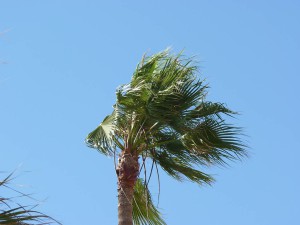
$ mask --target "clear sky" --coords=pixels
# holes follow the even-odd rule
[[[0,4],[0,71],[0,171],[9,172],[17,168],[17,177],[14,182],[17,189],[27,193],[34,193],[35,198],[42,200],[39,209],[67,225],[100,224],[106,225],[117,224],[117,183],[112,160],[85,146],[84,140],[87,134],[101,122],[105,115],[109,114],[115,101],[115,90],[118,85],[129,82],[136,65],[144,53],[155,53],[171,46],[175,53],[184,49],[187,56],[196,55],[201,67],[201,77],[206,78],[211,88],[208,100],[224,102],[231,108],[242,113],[233,123],[245,128],[245,139],[250,147],[250,157],[227,168],[212,168],[204,171],[214,174],[217,181],[212,187],[174,181],[161,173],[161,196],[159,204],[167,224],[176,225],[188,224],[193,225],[293,225],[300,224],[300,164],[299,134],[300,118],[299,96],[300,54],[300,0],[262,0],[225,0],[188,0],[184,1],[154,0],[149,1],[123,0],[102,1],[98,0],[21,0],[2,0]],[[156,201],[158,190],[154,181],[150,187]]]

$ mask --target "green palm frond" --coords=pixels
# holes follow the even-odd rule
[[[191,181],[200,184],[211,184],[214,180],[211,176],[207,174],[195,169],[191,164],[190,162],[186,160],[188,158],[182,157],[183,154],[180,154],[181,156],[177,157],[171,154],[166,151],[161,151],[161,153],[158,149],[154,154],[152,154],[153,159],[161,166],[163,170],[167,172],[167,174],[179,181],[183,181],[185,177],[186,178]]]
[[[156,134],[157,139],[156,140],[156,145],[154,146],[153,144],[153,148],[160,149],[162,150],[158,151],[159,152],[164,151],[171,155],[173,157],[177,158],[181,161],[185,162],[189,164],[198,165],[200,166],[204,165],[208,165],[207,161],[202,159],[196,154],[191,153],[191,151],[187,148],[186,147],[182,141],[181,136],[173,133],[164,133],[160,132]],[[154,153],[152,150],[152,154],[155,154],[155,150]]]
[[[193,154],[201,160],[206,162],[209,164],[227,164],[226,160],[231,160],[238,159],[246,155],[245,146],[238,137],[241,132],[240,128],[235,127],[227,124],[222,121],[218,121],[211,119],[205,119],[203,122],[199,123],[196,127],[192,129],[184,135],[183,135],[181,140],[186,149],[190,150],[191,154]]]
[[[133,216],[134,224],[137,225],[164,225],[166,224],[161,217],[161,215],[157,208],[153,204],[150,192],[142,179],[138,179],[135,185],[134,191],[133,210]]]
[[[0,196],[0,224],[15,225],[37,225],[56,224],[60,224],[59,222],[47,215],[40,212],[34,209],[38,206],[37,205],[31,206],[30,205],[24,206],[19,204],[14,201],[15,197],[6,197]],[[21,197],[29,197],[26,195],[9,187],[9,184],[12,179],[13,172],[11,173],[0,182],[0,189],[5,188],[11,190],[15,192]]]
[[[114,150],[114,145],[113,138],[114,130],[115,112],[114,112],[110,115],[106,116],[102,122],[95,130],[88,134],[87,139],[86,137],[86,142],[89,147],[97,149],[99,152],[105,155],[112,155]]]
[[[174,121],[177,117],[182,116],[182,114],[196,103],[203,97],[205,88],[200,81],[195,83],[194,84],[192,80],[188,80],[183,82],[179,81],[167,89],[163,91],[158,92],[154,97],[152,101],[148,103],[147,108],[149,115],[152,116],[158,120],[165,123],[169,123],[170,121]]]
[[[15,225],[38,225],[36,224],[42,225],[49,224],[53,224],[53,222],[46,222],[43,220],[48,220],[51,218],[50,217],[37,211],[31,209],[32,207],[27,206],[23,206],[21,207],[16,207],[11,209],[0,211],[0,224]]]
[[[196,108],[191,110],[186,113],[186,117],[189,119],[200,119],[205,117],[216,116],[220,119],[221,119],[221,115],[224,114],[230,116],[231,116],[238,113],[231,110],[221,103],[215,103],[207,101],[206,102],[202,102],[199,104],[198,104]]]

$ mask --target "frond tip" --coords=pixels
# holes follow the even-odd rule
[[[135,225],[167,225],[161,217],[160,213],[156,207],[154,205],[151,197],[150,192],[142,179],[138,179],[135,185],[134,191],[133,210],[133,220]]]
[[[22,193],[14,189],[9,186],[10,181],[14,178],[12,178],[13,172],[7,176],[7,177],[0,181],[0,189],[4,188],[11,191],[16,192],[18,196],[8,197],[0,196],[0,224],[15,225],[35,225],[58,224],[62,224],[57,221],[51,217],[34,209],[38,205],[22,205],[14,201],[17,198],[28,197],[28,195]],[[5,189],[4,193],[8,193]],[[3,190],[0,191],[3,192]]]

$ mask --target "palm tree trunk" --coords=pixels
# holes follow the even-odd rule
[[[132,213],[133,207],[132,208],[133,198],[134,188],[139,172],[139,168],[138,157],[133,156],[125,151],[120,154],[119,162],[116,170],[118,178],[118,215],[119,225],[133,225]]]

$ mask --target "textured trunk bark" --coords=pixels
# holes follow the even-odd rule
[[[118,185],[118,215],[119,225],[133,225],[132,212],[133,207],[132,206],[133,200],[134,186],[136,182],[138,175],[139,171],[139,167],[138,158],[133,156],[125,151],[120,154],[119,162],[117,167]]]

